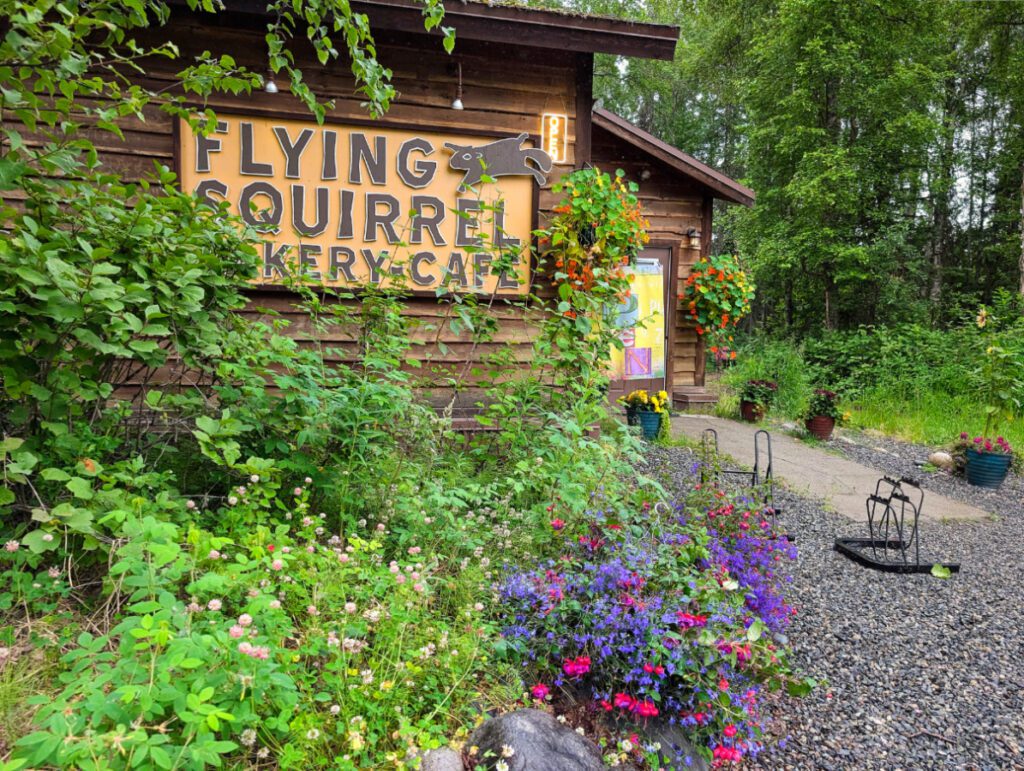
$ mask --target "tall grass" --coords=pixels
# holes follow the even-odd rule
[[[746,344],[741,349],[735,364],[722,374],[722,383],[733,392],[738,392],[746,380],[763,379],[775,381],[780,386],[771,410],[774,414],[793,417],[799,414],[806,405],[812,389],[809,369],[804,360],[802,348],[791,341],[759,338]],[[733,406],[735,411],[738,407],[738,401],[727,393],[721,398],[722,407]]]
[[[911,398],[876,390],[864,394],[848,403],[851,414],[850,425],[856,428],[877,430],[907,441],[932,445],[944,445],[956,440],[961,432],[966,432],[973,436],[982,434],[984,426],[984,405],[968,396],[929,391],[918,392]],[[999,432],[1015,447],[1024,450],[1024,418],[1003,425]]]
[[[913,325],[830,333],[801,343],[755,336],[740,344],[736,364],[721,375],[724,388],[716,413],[735,417],[738,405],[737,392],[748,379],[770,379],[778,382],[779,391],[769,414],[788,419],[800,419],[815,386],[838,391],[853,428],[877,430],[910,442],[942,446],[954,442],[962,432],[980,436],[985,425],[985,408],[974,373],[984,351],[977,327],[968,323],[959,329],[940,331]],[[1024,451],[1024,413],[998,430],[1015,447]],[[1021,329],[1021,335],[1009,334],[1007,340],[1020,342],[1019,363],[1024,372],[1024,319],[1010,326],[1011,331]]]

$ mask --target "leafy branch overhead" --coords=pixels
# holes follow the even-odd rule
[[[376,47],[366,15],[355,12],[345,0],[279,0],[268,5],[269,19],[266,26],[266,65],[258,69],[240,64],[232,53],[205,51],[187,60],[175,42],[159,39],[174,15],[186,10],[158,0],[114,0],[96,5],[85,0],[25,2],[21,0],[4,0],[5,29],[0,44],[0,109],[3,113],[3,153],[0,159],[0,190],[12,189],[29,166],[44,174],[71,173],[80,154],[90,157],[87,166],[95,163],[93,146],[80,129],[91,127],[122,136],[118,121],[130,116],[145,121],[148,108],[154,107],[199,125],[194,109],[216,93],[247,94],[262,87],[268,72],[285,76],[290,92],[320,121],[333,106],[333,101],[320,99],[304,78],[292,50],[301,42],[309,42],[320,65],[348,60],[362,104],[372,118],[384,114],[396,94],[389,71],[376,57]],[[442,26],[444,12],[441,0],[422,0],[425,30],[440,30],[443,47],[450,53],[454,45],[454,29]],[[147,63],[161,59],[182,63],[173,82],[165,85],[146,82]],[[188,0],[188,11],[203,14],[225,13],[224,5],[209,0]],[[203,119],[205,129],[212,129],[214,116],[208,108]]]

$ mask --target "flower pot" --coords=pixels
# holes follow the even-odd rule
[[[625,408],[627,419],[627,424],[630,426],[636,426],[640,424],[639,411],[636,407],[628,406]]]
[[[662,417],[662,413],[651,411],[639,411],[638,416],[642,432],[643,438],[652,441],[657,438],[660,431]]]
[[[805,420],[805,426],[808,432],[821,441],[828,441],[831,437],[835,424],[835,418],[828,416],[819,416],[809,418]]]
[[[1012,458],[1010,454],[980,451],[968,447],[966,451],[966,476],[969,483],[976,486],[995,489],[999,487],[1008,473]]]
[[[758,422],[764,417],[765,407],[757,403],[744,400],[740,400],[740,410],[741,418],[745,421],[754,423]]]

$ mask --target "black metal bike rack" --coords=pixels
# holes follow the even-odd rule
[[[782,510],[775,504],[774,495],[773,460],[771,438],[768,431],[761,429],[754,434],[754,467],[750,470],[735,468],[717,468],[718,475],[737,477],[753,490],[763,492],[762,504],[764,513],[769,516],[778,516]],[[701,445],[706,460],[712,452],[717,456],[719,452],[717,430],[709,427],[702,432]],[[701,463],[700,477],[702,484],[708,481],[707,471],[710,464]],[[762,444],[766,462],[762,467]]]
[[[894,478],[883,476],[876,484],[875,492],[866,499],[869,538],[836,538],[834,545],[835,550],[863,566],[880,571],[905,574],[920,573],[931,573],[935,564],[940,564],[951,573],[959,572],[960,563],[937,563],[930,561],[921,562],[919,520],[925,495],[917,481],[908,477]]]

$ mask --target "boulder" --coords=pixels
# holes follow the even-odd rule
[[[460,754],[449,748],[439,748],[427,752],[423,757],[419,767],[420,771],[463,771],[464,767]]]
[[[938,468],[949,471],[955,469],[955,461],[949,453],[944,451],[937,451],[932,453],[928,457],[928,462]]]
[[[578,734],[570,727],[560,723],[549,713],[533,709],[524,709],[487,720],[474,731],[469,743],[478,748],[474,761],[484,769],[494,769],[498,760],[504,760],[510,771],[598,771],[605,768],[600,749],[592,741]],[[511,754],[503,756],[505,747],[511,749]]]

